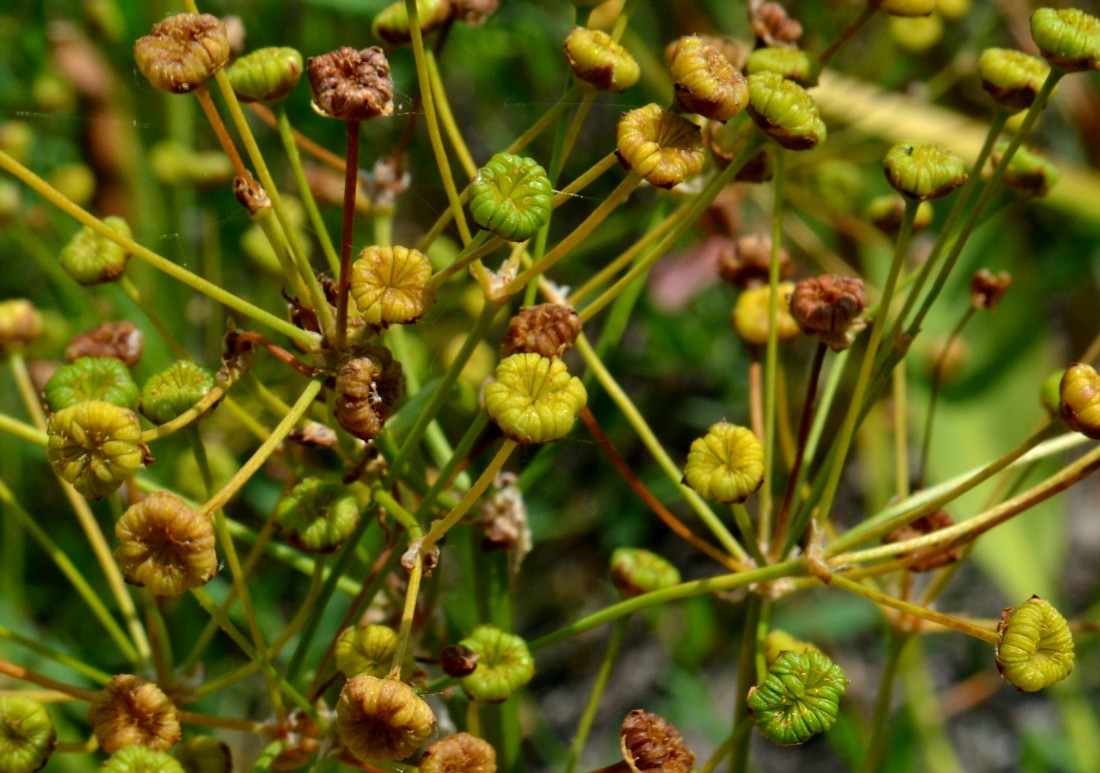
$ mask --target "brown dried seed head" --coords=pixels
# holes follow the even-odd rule
[[[581,318],[573,308],[559,304],[542,304],[537,306],[523,307],[510,321],[500,345],[501,358],[517,353],[535,352],[549,358],[561,357],[574,343],[582,328]]]
[[[421,757],[419,765],[421,773],[493,773],[497,770],[495,749],[486,741],[464,732],[443,738],[430,746]]]
[[[1004,294],[1012,284],[1012,276],[1007,272],[1003,271],[993,275],[988,269],[982,268],[972,278],[970,286],[970,298],[971,306],[976,309],[994,309],[999,303]]]
[[[415,693],[412,688],[400,681],[364,675],[349,680],[341,692],[336,708],[338,732],[341,740],[352,755],[361,760],[399,760],[409,756],[427,739],[435,725],[435,716],[428,704]]]
[[[452,12],[457,20],[472,26],[477,26],[485,22],[488,17],[495,13],[499,5],[499,0],[451,0]]]
[[[182,13],[167,18],[153,25],[150,35],[142,37],[135,43],[134,54],[137,67],[155,88],[174,93],[186,93],[201,85],[229,60],[230,47],[224,23],[214,15]]]
[[[813,335],[836,351],[851,346],[853,335],[853,325],[866,303],[862,279],[832,275],[822,275],[798,282],[790,298],[790,312],[800,329],[808,335]]]
[[[162,596],[175,596],[206,583],[215,575],[218,562],[215,551],[215,534],[210,518],[195,511],[181,498],[167,492],[156,492],[127,510],[116,524],[115,532],[120,544],[114,555],[127,580],[133,584],[146,587],[151,593]]]
[[[892,531],[883,537],[883,543],[895,543],[923,536],[948,527],[956,523],[945,510],[939,509]],[[908,567],[915,572],[927,572],[957,562],[961,556],[960,548],[936,546],[920,549],[907,553],[906,557],[915,559]]]
[[[779,46],[793,44],[800,38],[803,32],[802,26],[797,20],[790,18],[786,11],[779,3],[773,2],[760,3],[754,10],[751,3],[749,9],[750,24],[756,36],[768,46]]]
[[[474,672],[478,666],[480,656],[471,648],[462,644],[446,646],[441,652],[441,667],[446,675],[453,678],[461,678]]]
[[[624,758],[630,769],[636,773],[689,773],[694,765],[695,755],[687,746],[677,729],[669,722],[660,716],[640,709],[632,710],[624,719],[621,728],[621,746]]]
[[[358,50],[348,47],[342,47],[337,50],[308,59],[308,74],[313,94],[313,108],[323,115],[350,121],[360,121],[393,114],[393,85],[389,63],[381,48],[375,47]]]
[[[181,734],[177,708],[157,685],[133,675],[121,674],[114,677],[91,704],[89,715],[94,734],[101,748],[110,755],[127,746],[140,745],[154,750],[167,751],[180,740]]]
[[[401,366],[384,347],[372,347],[364,356],[352,358],[342,366],[336,378],[335,391],[335,412],[338,423],[352,435],[363,440],[371,440],[380,434],[383,424],[394,412],[400,393],[402,374]]]
[[[140,359],[143,352],[143,334],[138,327],[129,321],[104,322],[89,331],[77,335],[70,342],[65,351],[65,357],[68,362],[72,362],[81,357],[109,357],[120,360],[128,367],[133,367]]]
[[[722,249],[719,255],[718,271],[722,279],[741,289],[758,286],[768,281],[772,247],[771,237],[765,235],[748,235],[737,238],[731,247]],[[793,275],[794,267],[787,250],[780,247],[779,263],[780,279],[786,279]]]

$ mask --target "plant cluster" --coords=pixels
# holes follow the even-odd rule
[[[918,53],[991,10],[942,0],[793,4],[684,2],[697,27],[669,38],[659,2],[575,0],[548,8],[496,0],[402,0],[371,12],[372,46],[217,14],[189,0],[155,20],[113,1],[86,2],[82,24],[55,18],[51,35],[60,76],[40,87],[62,113],[71,90],[118,130],[133,89],[166,115],[153,148],[129,135],[126,162],[101,143],[82,160],[51,169],[29,125],[0,122],[0,243],[26,292],[0,285],[0,773],[103,768],[105,771],[749,771],[829,742],[837,759],[866,772],[923,754],[929,770],[961,769],[929,677],[938,675],[925,649],[945,639],[973,641],[981,654],[959,700],[977,707],[999,691],[1064,695],[1063,709],[1096,687],[1077,665],[1096,626],[1086,601],[1066,604],[1055,567],[1034,572],[1003,556],[1009,606],[967,589],[983,543],[1026,522],[1100,466],[1100,336],[1084,343],[1050,375],[1032,372],[1014,379],[1035,397],[1032,430],[998,439],[975,468],[951,453],[964,420],[943,403],[965,361],[957,352],[1005,298],[1041,308],[1043,287],[973,262],[1029,204],[1058,190],[1059,171],[1042,153],[1028,148],[1055,92],[1100,71],[1100,20],[1081,9],[1037,7],[1018,48],[967,49],[972,61],[961,75],[993,109],[972,151],[908,102],[866,137],[857,83],[842,74],[863,56],[919,69]],[[524,126],[486,120],[498,107],[463,77],[461,55],[509,47],[515,61],[466,74],[504,84],[524,65],[557,82],[525,101]],[[643,641],[698,694],[677,703],[674,678],[617,696]],[[1084,769],[1096,713],[1078,706],[1051,769]],[[862,608],[861,634],[881,649],[877,660],[826,621]],[[519,40],[553,13],[552,61]],[[887,27],[898,44],[869,50],[865,41]],[[551,690],[566,687],[570,711],[554,714]],[[894,710],[897,683],[919,723]],[[1002,399],[996,388],[973,387],[979,404]],[[303,20],[325,14],[321,0],[303,3]]]

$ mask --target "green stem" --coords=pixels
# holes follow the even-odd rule
[[[737,674],[737,686],[734,696],[732,737],[736,739],[730,755],[729,766],[730,773],[744,773],[748,770],[749,754],[752,736],[747,729],[753,723],[746,702],[746,697],[751,687],[756,683],[757,625],[760,618],[763,601],[759,595],[751,594],[744,605],[744,619],[738,657]]]
[[[419,544],[420,554],[431,550],[434,546],[466,513],[477,501],[488,487],[518,445],[515,441],[507,439],[479,477],[450,512],[443,518],[433,522],[430,529]]]
[[[43,658],[53,661],[70,669],[82,675],[89,680],[100,685],[105,685],[111,681],[112,675],[95,668],[57,650],[39,639],[27,637],[13,631],[0,624],[0,638],[22,647]],[[119,628],[118,631],[122,636],[122,641],[127,641]]]
[[[860,768],[861,773],[874,773],[883,769],[886,751],[889,745],[891,724],[890,720],[893,692],[898,674],[898,668],[902,653],[911,637],[910,633],[892,629],[889,646],[879,683],[868,736],[869,740],[867,751]]]
[[[425,55],[429,76],[430,83],[433,90],[433,98],[438,109],[439,120],[463,169],[471,180],[476,177],[478,169],[464,140],[460,130],[454,118],[438,66],[435,55],[432,51],[426,51]]]
[[[573,773],[579,760],[592,725],[600,702],[628,630],[630,620],[629,616],[624,616],[614,623],[609,641],[595,681],[590,691],[586,705],[580,719],[570,747],[564,773]]]
[[[775,467],[775,450],[778,354],[778,326],[780,263],[782,244],[782,206],[786,167],[786,150],[780,147],[776,150],[772,217],[771,252],[769,267],[769,286],[768,325],[766,345],[764,389],[764,484],[760,492],[759,507],[759,532],[766,537],[772,533],[772,496],[773,474]]]

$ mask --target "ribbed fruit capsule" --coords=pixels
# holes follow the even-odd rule
[[[788,746],[802,744],[818,733],[827,731],[836,721],[839,709],[839,702],[847,688],[847,680],[841,668],[820,652],[810,651],[804,653],[784,652],[773,662],[764,681],[749,691],[747,704],[756,725],[763,736],[777,745]]]
[[[903,141],[894,145],[885,157],[884,166],[887,180],[900,194],[911,200],[924,201],[942,197],[952,192],[967,180],[966,163],[955,154],[937,145],[910,141]]]
[[[351,678],[341,691],[336,707],[337,725],[340,740],[352,755],[363,761],[382,760],[401,760],[415,752],[429,737],[437,720],[429,705],[407,684],[393,679],[382,679],[367,675]]]
[[[73,337],[66,348],[65,357],[68,362],[74,362],[81,357],[109,357],[120,360],[130,369],[137,364],[143,353],[143,333],[133,323],[126,321],[103,322],[90,330]]]
[[[56,733],[51,717],[43,705],[37,701],[19,695],[2,695],[0,699],[0,772],[5,773],[33,773],[45,765],[56,745]]]
[[[527,307],[523,307],[511,319],[500,344],[500,353],[503,358],[516,353],[533,352],[549,358],[560,358],[573,344],[581,331],[582,323],[579,315],[571,306],[548,303]]]
[[[982,86],[996,102],[1013,111],[1024,110],[1030,107],[1049,74],[1050,68],[1043,60],[1020,51],[1000,48],[984,49],[978,60],[978,72]]]
[[[1073,363],[1067,369],[1061,379],[1059,389],[1060,394],[1059,409],[1062,417],[1070,428],[1092,439],[1100,439],[1100,375],[1091,365],[1080,363]]]
[[[466,694],[475,701],[491,703],[504,701],[514,692],[527,684],[534,676],[534,661],[524,640],[520,637],[500,630],[490,625],[481,625],[459,643],[478,655],[477,669],[459,681]]]
[[[434,294],[429,285],[432,269],[428,258],[418,250],[401,246],[386,247],[372,246],[362,250],[352,267],[351,294],[359,314],[366,324],[381,326],[393,324],[410,324],[420,319],[434,300]]]
[[[688,746],[675,726],[659,715],[636,708],[625,716],[620,729],[620,746],[627,770],[637,773],[690,773],[693,769],[696,755]]]
[[[134,675],[121,674],[115,676],[90,704],[89,715],[94,734],[101,748],[109,754],[114,754],[125,747],[136,745],[167,752],[179,741],[181,736],[178,710],[165,693],[155,684]]]
[[[763,458],[764,452],[763,445],[749,429],[726,422],[720,422],[710,427],[704,436],[693,441],[690,448],[684,474],[684,482],[706,499],[722,503],[738,503],[744,501],[759,489],[763,482],[764,472]]]
[[[348,47],[342,47],[334,51],[308,59],[307,70],[313,96],[312,107],[321,115],[348,121],[361,121],[393,114],[393,85],[389,63],[383,51],[377,47],[358,50]]]
[[[904,199],[895,194],[874,197],[868,204],[866,210],[866,216],[877,228],[890,238],[895,238],[900,231],[903,221],[905,205]],[[931,223],[933,213],[931,204],[927,202],[922,202],[918,205],[912,226],[912,232],[915,233],[925,228]]]
[[[680,37],[673,51],[671,69],[676,97],[686,110],[723,123],[740,114],[748,104],[749,96],[748,83],[740,71],[732,65],[717,47],[697,36]]]
[[[1076,8],[1059,9],[1049,8],[1040,8],[1032,15],[1030,23],[1032,37],[1042,55],[1053,65],[1063,70],[1073,72],[1100,68],[1100,19]]]
[[[24,347],[38,338],[42,331],[42,316],[29,300],[20,298],[6,300],[0,302],[0,354],[4,354]]]
[[[57,411],[87,400],[102,400],[124,408],[132,409],[137,406],[139,393],[138,388],[125,364],[115,358],[83,357],[58,369],[47,382],[44,388],[44,396],[51,411]]]
[[[398,0],[380,11],[373,21],[371,28],[374,36],[391,44],[406,44],[412,40],[409,20],[404,0]],[[442,26],[452,17],[452,6],[450,0],[416,0],[417,12],[421,33],[425,34]]]
[[[798,282],[790,297],[789,306],[791,315],[803,333],[815,336],[836,352],[850,347],[860,326],[857,321],[866,303],[863,281],[858,278],[825,274]]]
[[[142,442],[142,431],[136,414],[129,410],[101,400],[91,400],[78,403],[51,414],[47,422],[48,445],[47,456],[55,472],[86,497],[97,499],[109,495],[141,468],[149,454]]]
[[[402,381],[402,367],[385,347],[370,347],[359,356],[346,361],[336,376],[334,408],[336,418],[341,427],[354,436],[365,441],[372,440],[379,435],[385,422],[394,413],[399,398]]]
[[[155,424],[163,424],[176,418],[194,406],[215,384],[214,377],[206,370],[192,361],[180,360],[148,379],[143,386],[141,392],[141,413]]]
[[[904,17],[928,16],[935,10],[936,0],[871,0],[872,6],[890,15]]]
[[[747,289],[739,296],[731,316],[731,321],[736,334],[751,346],[764,346],[767,342],[769,322],[769,312],[771,293],[768,284]],[[778,286],[779,303],[777,309],[777,333],[779,342],[791,341],[801,333],[790,312],[787,300],[796,288],[794,282],[781,282]]]
[[[216,17],[209,14],[182,13],[167,18],[153,25],[150,35],[141,38],[135,43],[134,56],[138,68],[155,88],[173,93],[186,93],[200,86],[228,61],[230,47],[224,23]]]
[[[225,743],[211,736],[196,736],[176,746],[173,753],[175,758],[183,768],[186,773],[232,773],[233,769],[232,755],[229,746]]]
[[[498,153],[491,158],[487,164],[480,168],[470,187],[470,211],[476,223],[482,228],[510,241],[523,241],[533,236],[550,218],[553,194],[553,188],[543,167],[533,159],[506,153]]]
[[[560,359],[550,359],[536,353],[513,354],[502,360],[496,368],[495,380],[486,387],[484,392],[485,408],[506,436],[520,443],[540,443],[558,440],[570,431],[577,416],[586,404],[587,394],[582,382],[569,374],[567,367]]]
[[[215,548],[215,534],[210,518],[195,511],[182,498],[167,492],[155,492],[129,508],[116,523],[115,532],[119,545],[113,554],[128,582],[144,587],[157,596],[176,596],[208,582],[215,574],[218,564]]]
[[[1074,642],[1067,621],[1051,604],[1036,594],[1015,609],[1005,608],[998,626],[999,641],[995,651],[997,667],[1004,679],[1019,691],[1034,692],[1050,686],[1064,679],[1072,672],[1075,662]]]
[[[105,773],[188,773],[180,763],[166,752],[137,745],[120,749],[105,762],[101,769]]]
[[[631,598],[679,584],[681,577],[679,570],[670,562],[658,554],[643,548],[620,547],[613,552],[610,561],[610,569],[612,582],[623,598]]]
[[[281,99],[291,92],[299,81],[303,72],[304,64],[302,56],[296,49],[288,47],[266,47],[254,51],[236,60],[228,69],[226,73],[235,93],[242,102],[273,102]]]
[[[622,165],[645,178],[652,185],[663,188],[672,188],[702,171],[705,156],[699,127],[685,118],[652,103],[624,114],[617,125],[617,155]]]
[[[800,49],[787,47],[763,47],[753,51],[746,64],[746,73],[750,75],[762,72],[773,72],[804,87],[816,86],[819,75],[819,69],[816,61]]]
[[[1022,196],[1035,197],[1045,196],[1058,181],[1060,176],[1057,167],[1049,160],[1021,145],[1013,155],[1004,173],[1002,180],[1006,186]],[[994,149],[990,162],[995,165],[999,164],[1007,147],[1007,143],[999,143]]]
[[[635,84],[640,76],[640,69],[636,61],[626,49],[603,31],[577,26],[567,37],[564,44],[565,56],[576,77],[600,91],[621,92]]]
[[[486,741],[464,732],[442,738],[427,748],[419,760],[419,773],[493,773],[497,770],[495,749]]]
[[[60,253],[60,263],[67,273],[81,285],[88,286],[112,281],[122,275],[131,254],[123,247],[87,225],[72,236]],[[123,218],[109,215],[103,222],[116,232],[128,238],[132,237],[131,229]]]
[[[290,544],[304,551],[314,553],[325,553],[337,550],[354,530],[359,520],[359,504],[354,493],[339,483],[313,478],[306,478],[293,487],[288,495],[279,502],[275,512],[274,523]]]
[[[816,105],[813,100],[803,87],[777,73],[765,71],[750,75],[748,79],[750,92],[748,110],[756,125],[770,138],[782,147],[793,150],[809,150],[825,140],[827,132]]]
[[[393,628],[384,625],[371,624],[346,629],[337,640],[334,652],[338,669],[349,679],[361,675],[368,675],[381,678],[387,675],[392,667],[398,643],[398,634]]]

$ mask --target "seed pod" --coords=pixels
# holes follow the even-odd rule
[[[480,168],[470,187],[470,213],[479,226],[509,241],[524,241],[534,235],[550,219],[553,189],[544,168],[532,159],[506,153],[498,153],[492,157],[486,165]]]
[[[428,704],[416,694],[409,685],[393,679],[382,679],[367,675],[351,678],[341,691],[336,707],[337,727],[340,739],[351,754],[360,760],[401,760],[412,754],[430,736],[435,724],[435,716]]]
[[[1006,270],[993,275],[988,269],[982,268],[973,275],[969,290],[971,306],[976,309],[983,309],[994,310],[1012,283],[1012,277]]]
[[[748,3],[750,25],[755,33],[757,40],[768,46],[776,46],[794,44],[801,36],[803,32],[803,26],[797,20],[790,18],[783,6],[776,2],[763,2],[758,4]]]
[[[847,680],[841,668],[820,652],[812,651],[799,654],[788,652],[781,654],[768,669],[768,675],[761,684],[750,689],[746,702],[756,725],[764,737],[780,746],[790,746],[802,744],[818,733],[827,731],[835,723],[839,709],[839,702],[847,687]]]
[[[478,26],[484,23],[497,9],[499,5],[499,0],[451,0],[452,10],[455,19],[471,26]]]
[[[684,482],[706,499],[725,504],[743,502],[761,487],[764,476],[764,446],[749,429],[723,421],[711,426],[704,436],[693,441],[690,448],[684,474]]]
[[[718,167],[724,169],[737,158],[757,131],[753,124],[744,122],[731,122],[724,124],[708,120],[703,135],[703,140],[706,146],[711,152]],[[763,148],[751,156],[735,175],[734,180],[738,182],[760,183],[772,179],[774,173],[769,153]]]
[[[524,640],[520,637],[500,630],[490,625],[481,625],[459,643],[474,652],[478,657],[478,667],[470,674],[459,680],[464,691],[472,700],[489,703],[503,702],[514,692],[527,684],[534,676],[534,661]]]
[[[953,153],[937,145],[907,141],[903,141],[894,145],[885,158],[884,167],[887,179],[893,188],[908,199],[922,201],[943,197],[962,185],[967,179],[966,166],[962,159]]]
[[[215,384],[214,377],[205,369],[190,361],[180,360],[147,380],[141,389],[141,413],[155,424],[163,424],[176,418],[198,403]]]
[[[846,349],[853,343],[855,334],[864,326],[857,321],[866,303],[863,281],[857,278],[826,274],[798,282],[791,296],[789,304],[791,315],[803,333],[814,336],[835,351]]]
[[[503,358],[516,353],[534,352],[549,358],[560,358],[573,344],[581,331],[582,321],[574,308],[565,305],[548,303],[529,307],[522,307],[511,320],[500,344],[500,353]]]
[[[576,77],[600,91],[621,92],[635,84],[640,76],[640,69],[636,61],[626,49],[605,32],[578,26],[567,37],[564,44],[565,56]]]
[[[1032,37],[1043,57],[1056,67],[1069,72],[1100,69],[1100,19],[1075,8],[1062,9],[1040,8],[1032,15],[1030,23]]]
[[[84,226],[68,242],[60,252],[60,263],[67,273],[81,285],[88,286],[112,281],[122,275],[131,255],[125,248],[88,226]],[[133,235],[126,221],[119,217],[111,216],[104,219],[104,223],[123,236],[129,238]]]
[[[1067,369],[1060,382],[1060,412],[1063,419],[1070,428],[1092,439],[1100,439],[1100,374],[1089,364],[1073,363]]]
[[[81,402],[51,414],[47,423],[48,442],[47,457],[57,475],[74,486],[82,495],[94,499],[99,499],[113,492],[144,465],[148,452],[141,439],[142,433],[137,414],[127,409],[99,399]]]
[[[871,0],[872,6],[892,16],[907,17],[920,17],[930,15],[935,9],[935,0]]]
[[[679,584],[681,577],[679,570],[667,560],[654,552],[641,548],[621,547],[613,552],[610,561],[611,580],[624,599],[631,598]]]
[[[540,443],[558,440],[569,432],[576,417],[587,403],[587,393],[580,379],[570,375],[566,366],[560,359],[551,359],[536,353],[520,353],[504,358],[496,367],[495,380],[484,389],[484,403],[490,416],[505,435],[519,443]]]
[[[661,716],[636,708],[628,713],[621,724],[620,733],[620,747],[628,770],[638,773],[689,773],[693,770],[695,755],[687,745],[676,727]]]
[[[1011,159],[1002,178],[1004,184],[1022,196],[1039,197],[1047,195],[1052,187],[1058,182],[1060,175],[1057,167],[1047,159],[1023,146],[1019,146]],[[1007,147],[1007,143],[1002,143],[995,146],[991,160],[992,165],[999,165]]]
[[[339,483],[326,481],[316,478],[306,478],[297,484],[285,498],[280,501],[275,512],[274,523],[290,544],[303,551],[313,553],[328,553],[339,549],[354,530],[359,520],[359,504],[354,494]]]
[[[488,742],[464,732],[443,738],[430,746],[421,757],[419,763],[420,773],[493,773],[497,770],[495,750]]]
[[[397,45],[410,43],[412,39],[409,20],[404,0],[398,0],[385,8],[374,18],[371,28],[374,36],[389,43]],[[421,33],[426,34],[442,26],[452,18],[452,7],[449,0],[416,0],[417,14]]]
[[[1019,691],[1034,692],[1050,686],[1064,679],[1072,672],[1075,662],[1074,641],[1066,620],[1051,604],[1036,594],[1015,609],[1005,608],[997,629],[1000,640],[995,649],[996,664],[1003,678]]]
[[[174,756],[186,773],[232,773],[233,768],[232,755],[228,745],[211,736],[196,736],[178,745],[174,750]]]
[[[48,380],[44,389],[44,395],[50,411],[57,411],[87,400],[102,400],[124,408],[135,409],[138,401],[138,389],[129,371],[123,363],[117,359],[85,357],[60,367]]]
[[[296,49],[288,47],[265,47],[252,52],[236,60],[227,70],[227,75],[235,93],[240,100],[246,102],[274,102],[280,100],[292,91],[299,81],[303,71],[303,60],[301,55]]]
[[[427,257],[418,250],[400,246],[389,247],[371,246],[362,250],[352,267],[351,294],[359,314],[365,323],[377,326],[386,326],[390,324],[409,324],[419,320],[434,300],[434,294],[428,283],[433,271]]]
[[[773,72],[804,87],[808,88],[816,85],[819,77],[819,65],[801,49],[786,47],[763,47],[753,51],[746,64],[746,73],[750,75],[762,72]]]
[[[732,322],[735,332],[747,343],[753,346],[764,346],[767,342],[769,321],[770,289],[767,285],[746,289],[739,297],[732,313]],[[787,298],[793,293],[795,286],[793,282],[781,282],[778,287],[780,302],[777,309],[778,341],[783,342],[793,340],[801,332],[790,314]]]
[[[134,54],[137,67],[155,88],[172,93],[185,93],[200,86],[228,61],[230,47],[224,23],[216,17],[208,14],[181,13],[167,18],[153,25],[150,35],[142,37],[135,43]]]
[[[105,773],[187,773],[180,763],[164,751],[157,750],[135,745],[122,748],[108,759],[100,769]]]
[[[452,678],[461,678],[474,672],[479,664],[480,656],[470,648],[461,644],[445,646],[440,655],[441,667],[446,675]]]
[[[803,641],[780,629],[771,629],[765,638],[764,649],[765,661],[769,668],[782,654],[789,652],[797,654],[804,654],[810,652],[821,652],[819,648],[812,643]]]
[[[896,238],[901,229],[905,207],[904,200],[896,195],[886,195],[877,197],[868,204],[866,214],[869,220],[881,231],[890,238]],[[927,202],[922,202],[918,205],[912,226],[913,233],[920,231],[931,223],[933,213],[931,204]]]
[[[719,254],[718,273],[723,280],[738,288],[743,289],[760,286],[769,280],[772,245],[771,236],[754,234],[738,237],[729,248],[722,249]],[[787,249],[781,246],[779,256],[779,275],[782,280],[794,275],[794,266]]]
[[[125,320],[115,322],[105,322],[86,332],[75,336],[70,342],[65,351],[65,357],[68,362],[73,362],[81,357],[110,357],[122,361],[128,368],[132,368],[140,359],[143,352],[143,333],[132,323]]]
[[[1012,111],[1024,110],[1030,107],[1049,74],[1050,67],[1041,59],[1017,50],[997,48],[988,48],[983,51],[978,60],[978,72],[982,86],[996,102]]]
[[[760,72],[749,76],[750,99],[748,110],[756,125],[770,138],[782,147],[793,150],[808,150],[825,140],[827,132],[816,105],[804,88],[774,72]]]
[[[373,47],[357,51],[349,47],[342,47],[334,51],[308,59],[307,70],[313,94],[312,108],[321,115],[349,121],[369,120],[376,117],[393,115],[393,83],[388,60],[380,48]]]
[[[883,537],[883,542],[889,544],[923,536],[948,527],[956,523],[945,510],[940,509],[928,514],[890,532]],[[905,553],[905,557],[915,559],[909,565],[910,570],[916,572],[926,572],[952,564],[960,560],[961,552],[958,547],[932,546]]]
[[[746,108],[749,99],[748,84],[743,74],[730,63],[717,47],[695,35],[681,37],[675,47],[670,68],[677,100],[688,111],[724,123],[738,115]]]
[[[22,348],[36,340],[42,333],[42,316],[30,301],[20,298],[0,301],[0,355]]]
[[[398,633],[388,626],[372,624],[366,626],[347,628],[338,638],[334,650],[337,667],[348,679],[362,675],[368,675],[381,678],[388,674],[392,666],[398,643]]]
[[[389,350],[382,347],[369,347],[362,356],[350,359],[342,366],[337,376],[335,386],[335,414],[339,425],[354,436],[367,441],[372,440],[380,434],[384,422],[393,414],[399,398],[402,380],[401,364],[394,360]]]
[[[0,770],[4,773],[33,773],[45,765],[56,745],[56,732],[50,715],[41,703],[18,695],[2,695],[0,699]]]
[[[121,674],[115,676],[90,704],[89,715],[94,734],[101,748],[109,754],[114,754],[125,747],[137,745],[160,751],[168,751],[180,740],[181,734],[177,708],[163,691],[155,684],[134,675]]]
[[[129,508],[116,523],[115,532],[119,545],[113,553],[128,583],[145,587],[156,596],[176,596],[207,583],[216,573],[218,561],[215,551],[215,534],[210,518],[195,511],[182,498],[167,492],[156,492]]]
[[[652,103],[625,113],[617,125],[617,154],[621,164],[626,168],[642,176],[652,185],[663,188],[671,188],[701,172],[705,158],[699,127],[677,114]]]

